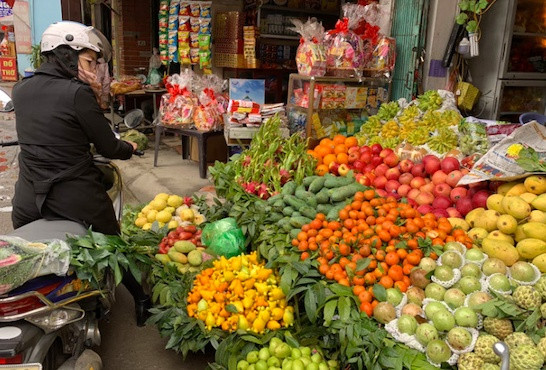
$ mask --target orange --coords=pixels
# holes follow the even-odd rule
[[[339,144],[335,146],[334,151],[335,154],[343,153],[347,153],[347,147],[343,144]]]
[[[394,284],[394,282],[392,278],[388,276],[382,276],[379,282],[379,284],[388,289],[388,288],[392,288]]]
[[[329,147],[333,147],[335,145],[333,141],[332,140],[328,138],[325,138],[321,140],[320,143],[321,146]]]
[[[336,156],[336,162],[340,164],[347,164],[348,162],[349,157],[348,156],[346,153],[338,153]]]
[[[346,137],[342,135],[338,134],[339,135],[334,136],[333,141],[333,143],[337,145],[338,144],[344,144]]]
[[[344,145],[348,148],[359,145],[358,144],[358,140],[354,137],[350,136],[352,137],[347,137],[344,142]]]
[[[320,176],[323,176],[329,172],[329,169],[327,165],[323,164],[320,165],[316,167],[315,173]]]
[[[336,155],[332,154],[327,154],[323,159],[323,164],[327,166],[329,166],[331,163],[336,161]]]
[[[314,150],[315,153],[321,158],[327,155],[332,153],[332,151],[329,147],[325,146],[319,145]]]
[[[373,306],[371,303],[367,302],[363,302],[360,306],[360,310],[365,313],[369,317],[371,317],[373,313]]]

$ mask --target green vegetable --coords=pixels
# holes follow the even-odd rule
[[[290,216],[295,212],[293,208],[289,206],[288,206],[284,208],[283,207],[282,214],[286,216]]]
[[[291,237],[291,238],[296,239],[298,235],[300,231],[301,233],[301,229],[297,228],[293,228],[295,229],[291,229],[289,233]]]
[[[122,140],[131,141],[136,143],[137,145],[137,149],[140,150],[144,150],[147,148],[148,144],[148,140],[147,136],[140,132],[136,130],[131,129],[121,134],[120,136]]]
[[[314,219],[317,213],[317,211],[313,208],[307,206],[305,207],[304,207],[299,210],[302,215],[311,219]]]
[[[331,194],[330,199],[334,202],[341,201],[353,197],[355,193],[359,191],[363,191],[367,189],[367,187],[359,183],[355,182],[355,183],[330,190]]]
[[[277,209],[281,208],[282,209],[285,205],[284,201],[282,199],[278,199],[278,201],[277,199],[273,205],[273,207]]]
[[[310,185],[308,190],[313,193],[318,193],[324,186],[326,179],[325,177],[317,177]]]
[[[306,217],[301,216],[299,217],[291,217],[290,220],[290,224],[295,228],[300,228],[304,225],[309,224],[312,220]]]
[[[322,190],[317,193],[315,197],[317,202],[317,203],[322,204],[328,203],[330,199],[329,189],[325,188],[322,189]]]
[[[269,198],[267,201],[270,205],[274,205],[276,201],[281,200],[282,200],[282,194],[279,193]]]
[[[325,181],[324,186],[331,189],[332,188],[336,188],[348,185],[353,183],[356,180],[352,177],[339,177],[331,176],[333,177],[328,177]]]
[[[309,187],[313,181],[320,177],[315,175],[313,176],[309,176],[304,178],[303,180],[303,184],[305,187]]]
[[[322,214],[327,215],[334,206],[335,205],[329,204],[319,204],[317,207],[317,211]]]
[[[299,211],[295,211],[291,216],[292,217],[301,217],[302,215]]]
[[[293,208],[297,210],[307,205],[304,201],[292,195],[286,195],[284,198],[284,202],[289,205]]]
[[[281,193],[283,196],[290,195],[294,195],[297,185],[295,182],[291,181],[289,182],[287,182],[283,187]]]
[[[284,216],[283,214],[276,212],[270,214],[269,218],[271,222],[277,222],[281,220]]]
[[[326,216],[327,220],[334,220],[338,218],[339,214],[339,212],[348,204],[347,200],[346,202],[341,202],[337,204],[330,210]]]
[[[277,226],[280,228],[284,228],[284,224],[285,225],[290,223],[290,219],[289,217],[285,217],[283,218],[277,222]]]

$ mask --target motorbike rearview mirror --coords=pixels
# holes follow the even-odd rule
[[[5,90],[0,89],[0,112],[12,112],[14,109],[13,103],[10,96],[4,91]]]
[[[144,119],[144,112],[140,109],[135,109],[128,111],[124,118],[124,123],[126,127],[130,129],[134,129],[138,127],[142,122]]]

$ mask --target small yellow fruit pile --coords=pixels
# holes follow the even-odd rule
[[[160,193],[139,212],[135,221],[136,226],[145,230],[150,230],[154,222],[157,222],[159,227],[167,225],[169,229],[174,229],[180,226],[185,226],[189,224],[199,225],[205,221],[204,216],[199,213],[197,207],[193,206],[189,207],[184,204],[183,198],[178,195],[171,195],[164,193]]]
[[[188,295],[188,302],[187,309],[189,317],[195,317],[205,322],[206,327],[210,330],[214,327],[219,327],[223,330],[231,332],[240,329],[263,333],[266,329],[275,330],[292,325],[293,321],[293,307],[287,305],[284,293],[279,287],[280,278],[270,269],[265,268],[264,263],[257,262],[257,256],[254,251],[252,254],[239,256],[228,259],[224,257],[214,262],[214,267],[204,270],[195,278],[192,291]]]

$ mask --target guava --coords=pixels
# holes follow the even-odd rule
[[[438,331],[446,331],[446,332],[452,329],[455,325],[455,319],[452,313],[446,310],[441,310],[433,314],[432,320],[434,325]]]
[[[466,298],[466,296],[462,290],[457,288],[452,288],[447,290],[444,296],[444,300],[448,305],[450,308],[454,309],[462,306],[463,305]]]
[[[447,344],[442,340],[437,339],[429,342],[426,349],[426,352],[430,360],[435,363],[439,363],[446,362],[452,356],[451,351]]]
[[[456,251],[463,254],[466,248],[460,243],[456,242],[446,242],[444,246],[444,250],[445,252],[450,251]]]
[[[381,303],[377,304],[373,311],[373,315],[375,319],[381,323],[385,324],[395,319],[396,317],[396,311],[394,307],[391,303],[385,302],[379,302]]]
[[[519,261],[510,266],[510,271],[512,278],[516,280],[525,282],[529,282],[533,281],[536,277],[536,272],[529,262]]]
[[[481,289],[481,284],[477,277],[471,276],[464,276],[459,282],[459,286],[463,293],[465,294],[469,294],[476,291],[480,291]]]
[[[423,314],[423,312],[422,308],[418,305],[414,303],[409,303],[405,305],[404,305],[401,311],[401,314],[406,314],[415,317],[415,316],[419,316]]]
[[[267,361],[270,357],[271,355],[268,348],[266,347],[259,349],[259,359]]]
[[[454,251],[448,251],[443,254],[441,258],[442,264],[453,268],[458,268],[462,265],[463,261],[463,260],[460,254],[459,254]]]
[[[470,327],[475,328],[478,324],[478,316],[475,311],[471,308],[467,307],[459,307],[454,313],[456,324],[460,326],[466,327]]]
[[[386,290],[387,299],[387,303],[388,302],[395,306],[398,306],[401,302],[403,298],[403,295],[398,289],[394,288],[390,288]]]
[[[431,271],[435,270],[436,266],[437,266],[436,261],[429,257],[424,257],[426,258],[422,258],[419,264],[419,267],[427,272],[427,273]]]
[[[267,362],[268,367],[280,367],[281,365],[281,360],[276,357],[270,357],[267,361]]]
[[[432,320],[433,315],[437,312],[441,310],[447,311],[446,307],[443,303],[439,302],[430,302],[426,305],[425,309],[425,313],[428,319]]]
[[[274,355],[280,359],[283,359],[288,357],[291,356],[292,349],[291,348],[287,343],[280,343],[275,350]]]
[[[472,308],[476,307],[478,305],[485,303],[493,298],[486,292],[473,292],[469,297],[468,302],[468,306]],[[481,313],[481,309],[474,309],[479,313]]]
[[[462,350],[470,346],[472,342],[472,337],[471,333],[467,330],[461,327],[455,327],[448,332],[446,339],[450,346],[456,350]]]
[[[288,370],[292,369],[292,365],[293,361],[291,358],[285,358],[282,362],[281,368],[284,369],[288,369]]]
[[[300,347],[301,353],[303,357],[310,357],[311,355],[311,348],[309,347]]]
[[[410,274],[410,280],[412,285],[423,289],[430,283],[430,280],[426,277],[427,273],[426,271],[420,268],[415,268],[417,269],[412,270]]]
[[[246,360],[242,360],[237,363],[237,370],[246,370],[250,366],[249,362],[245,361]]]
[[[397,326],[398,324],[398,329],[401,333],[405,333],[410,335],[414,334],[416,330],[418,325],[417,321],[414,316],[403,314],[398,319]]]
[[[267,370],[268,368],[267,362],[264,360],[259,360],[255,365],[255,370]]]
[[[491,276],[489,282],[490,287],[494,290],[499,291],[508,291],[511,289],[509,279],[504,275],[500,273],[496,273],[492,275]]]
[[[298,348],[292,348],[291,353],[291,358],[293,359],[297,359],[302,357],[302,354],[300,349]]]
[[[305,367],[307,368],[311,363],[311,359],[308,357],[300,357],[299,360],[301,360]]]
[[[465,258],[470,261],[478,262],[482,261],[485,255],[484,254],[482,251],[476,248],[468,249],[465,255]]]
[[[425,289],[425,294],[426,298],[429,298],[440,301],[443,300],[446,290],[445,288],[440,285],[436,283],[430,283]]]
[[[482,272],[487,276],[489,276],[496,273],[505,274],[506,274],[507,270],[505,263],[501,260],[497,258],[489,258],[483,263],[482,268]]]
[[[406,291],[406,295],[409,303],[413,303],[418,305],[421,306],[423,301],[426,297],[425,292],[423,289],[416,287],[411,287]]]
[[[319,364],[319,370],[328,370],[330,369],[327,364],[326,362],[322,362],[320,363]]]
[[[415,333],[417,339],[422,345],[426,346],[430,341],[435,340],[439,338],[439,335],[437,330],[432,324],[428,323],[423,323],[418,326]]]
[[[471,276],[479,279],[482,275],[481,269],[480,268],[477,264],[471,263],[466,263],[461,269],[461,273],[462,277]]]
[[[441,281],[449,281],[453,279],[454,277],[454,272],[452,268],[446,265],[442,265],[437,267],[434,273],[434,276]]]
[[[279,338],[275,337],[274,337],[270,340],[269,345],[269,350],[271,354],[275,354],[276,353],[276,349],[279,345],[283,343]]]
[[[257,351],[252,351],[248,353],[246,357],[246,361],[250,364],[252,364],[256,363],[259,359],[259,352]]]

